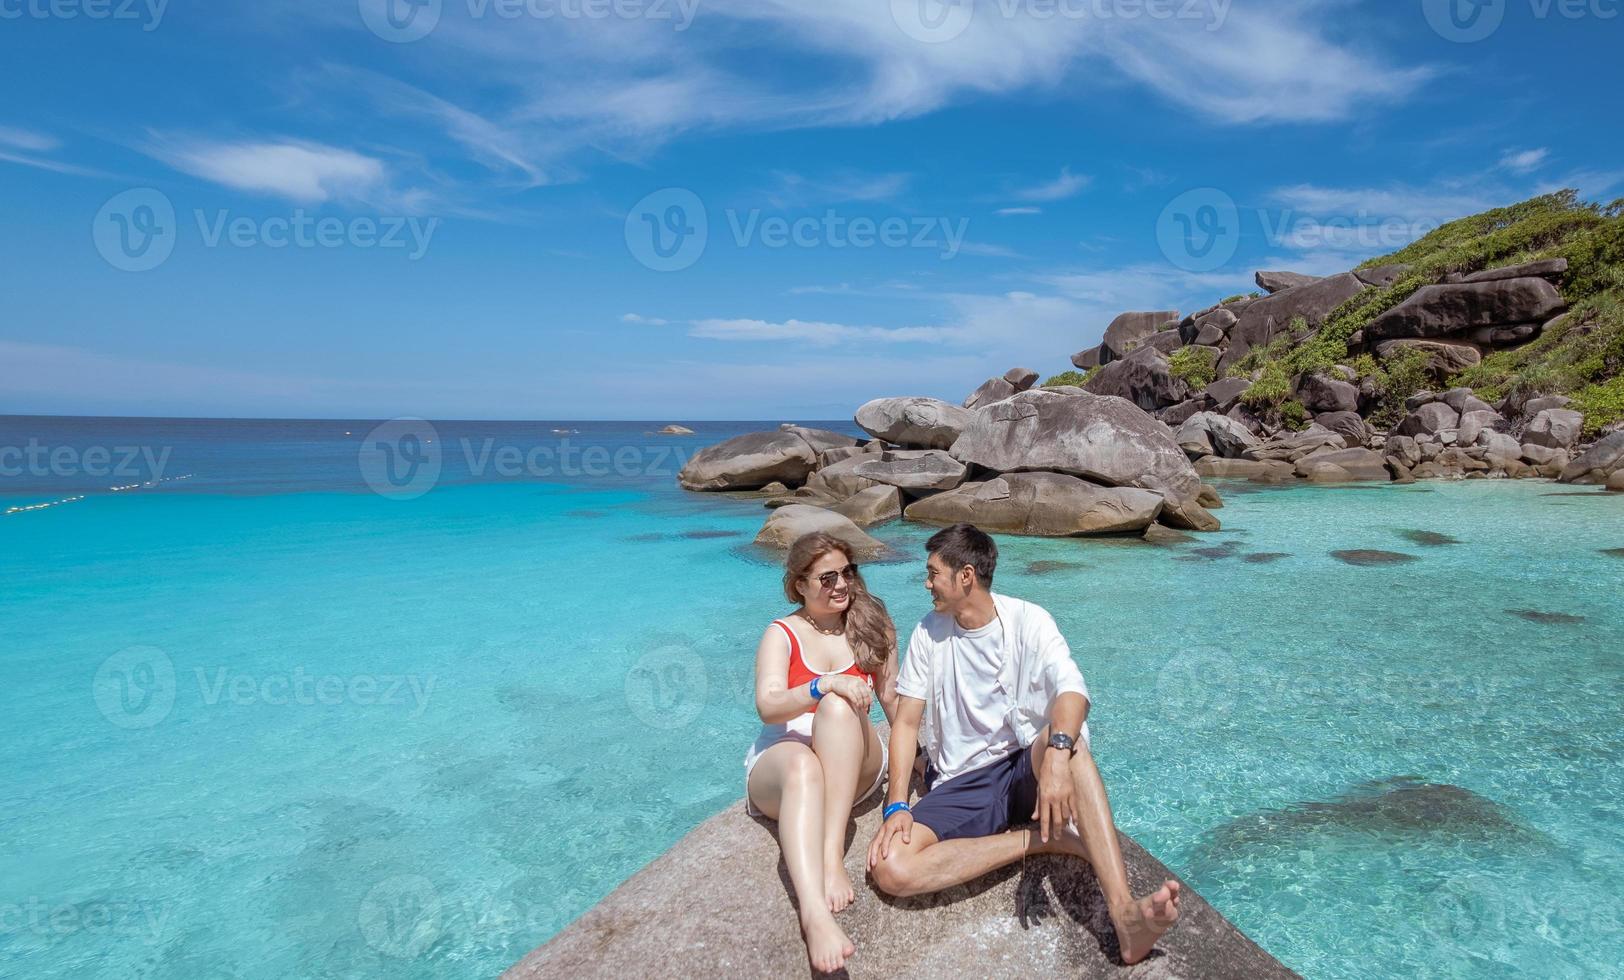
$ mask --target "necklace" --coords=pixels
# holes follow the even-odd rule
[[[798,611],[800,616],[808,622],[818,632],[824,635],[833,636],[841,636],[844,632],[844,623],[839,629],[826,629],[821,626],[817,622],[807,611],[803,609]]]

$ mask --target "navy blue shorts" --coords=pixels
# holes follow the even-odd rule
[[[925,774],[926,792],[911,810],[914,820],[933,831],[939,841],[990,836],[1004,832],[1013,824],[1029,822],[1037,802],[1038,784],[1032,768],[1030,748],[1022,748],[1003,758],[962,774],[935,788],[936,771],[930,766]]]

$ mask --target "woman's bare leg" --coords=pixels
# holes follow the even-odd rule
[[[813,725],[813,750],[823,769],[823,789],[822,854],[826,901],[831,912],[843,912],[855,899],[855,892],[844,867],[845,832],[867,758],[867,738],[877,738],[849,702],[837,695],[828,695],[819,702]],[[867,776],[873,780],[873,769]]]
[[[750,799],[765,815],[778,821],[780,844],[800,908],[800,922],[812,967],[829,973],[841,968],[855,947],[835,922],[826,898],[823,859],[824,776],[821,764],[811,749],[796,741],[779,742],[762,754],[752,769],[746,787]]]

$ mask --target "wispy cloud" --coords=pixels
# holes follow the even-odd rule
[[[1507,151],[1502,157],[1500,163],[1501,167],[1514,173],[1521,174],[1527,174],[1538,168],[1549,157],[1549,150],[1545,148],[1516,151]]]
[[[631,324],[659,326],[669,325],[670,321],[664,318],[652,317],[648,317],[635,313],[625,313],[620,318],[621,322]]]
[[[1053,180],[1013,191],[1012,196],[1019,200],[1041,202],[1051,202],[1063,200],[1074,196],[1089,185],[1091,180],[1089,176],[1072,174],[1069,167],[1062,169],[1060,175]]]
[[[1042,213],[1042,209],[1037,207],[1027,206],[1020,207],[1008,207],[999,209],[994,213],[999,216],[1036,215]]]
[[[376,198],[387,186],[388,173],[383,161],[351,151],[316,143],[290,140],[229,142],[157,140],[151,154],[182,171],[233,189],[286,198],[300,204],[319,204],[330,200],[365,201]]]
[[[960,245],[958,251],[962,254],[985,257],[1006,258],[1023,258],[1021,253],[1007,246],[988,243],[966,241]]]
[[[867,174],[847,172],[811,177],[799,173],[775,172],[776,184],[765,192],[772,206],[781,208],[854,202],[880,202],[894,200],[908,190],[912,175],[904,173]]]
[[[48,152],[57,148],[61,145],[59,140],[49,135],[23,129],[5,126],[0,126],[0,145],[4,145],[20,150],[34,152]]]
[[[881,342],[886,343],[939,342],[952,339],[953,329],[941,327],[906,327],[888,328],[791,319],[780,322],[773,322],[756,319],[705,319],[693,321],[690,336],[726,341],[796,341],[819,347],[827,347],[849,342]]]

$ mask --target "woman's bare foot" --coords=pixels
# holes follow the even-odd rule
[[[855,891],[843,864],[842,858],[837,855],[825,855],[825,892],[828,906],[831,912],[838,913],[850,906],[855,901]]]
[[[801,916],[801,924],[811,966],[817,971],[831,973],[843,967],[846,961],[855,952],[855,946],[826,910],[811,910]]]
[[[1130,965],[1139,962],[1149,955],[1158,939],[1176,922],[1179,912],[1180,883],[1169,879],[1156,892],[1134,901],[1119,912],[1114,912],[1113,917],[1123,962]]]

